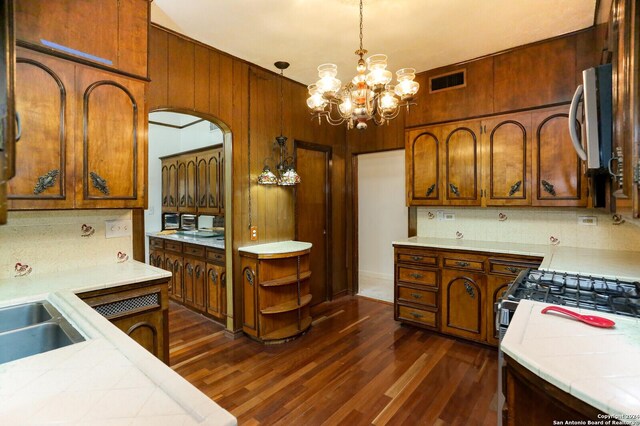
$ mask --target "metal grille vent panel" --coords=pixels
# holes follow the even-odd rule
[[[137,310],[141,308],[160,305],[159,293],[153,293],[110,303],[94,307],[95,310],[103,316],[108,318],[128,312]]]
[[[459,71],[461,72],[452,73],[440,76],[434,77],[430,79],[430,92],[435,92],[447,89],[465,86],[465,71]]]

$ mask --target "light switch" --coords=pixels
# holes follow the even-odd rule
[[[115,238],[131,236],[132,234],[132,221],[128,219],[123,220],[105,220],[105,238]]]

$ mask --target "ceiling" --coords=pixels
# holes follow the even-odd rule
[[[423,71],[589,27],[593,24],[597,0],[364,0],[364,47],[371,53],[384,53],[388,55],[389,69],[393,71],[407,66]],[[154,0],[151,10],[152,21],[238,57],[276,72],[274,61],[282,60],[292,63],[284,75],[306,85],[317,81],[317,65],[329,62],[338,64],[338,78],[345,82],[353,78],[357,58],[353,53],[358,47],[359,10],[357,0]]]

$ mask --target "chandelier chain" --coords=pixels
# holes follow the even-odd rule
[[[359,36],[360,40],[360,51],[363,51],[363,0],[360,0],[360,26],[359,30],[360,30]]]
[[[284,135],[283,134],[283,117],[284,113],[283,104],[284,100],[283,93],[283,82],[282,84],[283,76],[283,71],[281,68],[280,73],[280,83],[279,81],[280,87],[280,136]]]

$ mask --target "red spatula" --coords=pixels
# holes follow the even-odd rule
[[[561,307],[555,306],[551,306],[544,308],[541,312],[543,315],[549,311],[554,311],[562,313],[572,317],[592,326],[604,328],[610,328],[614,326],[615,322],[606,318],[601,317],[592,315],[583,315]]]

